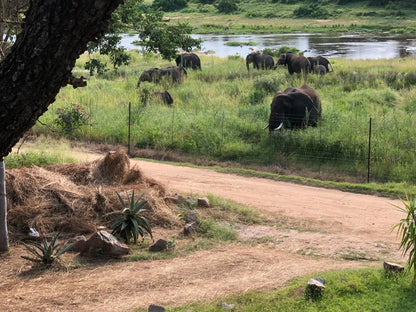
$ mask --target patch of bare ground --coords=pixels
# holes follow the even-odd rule
[[[175,306],[198,300],[215,300],[228,294],[236,294],[254,290],[269,290],[283,287],[293,277],[335,269],[381,266],[384,260],[404,262],[397,250],[398,240],[391,228],[402,216],[391,204],[401,205],[399,201],[373,196],[343,192],[255,178],[249,178],[207,170],[143,161],[130,160],[129,165],[123,156],[115,171],[102,160],[104,154],[79,152],[77,157],[88,158],[89,163],[54,166],[50,168],[37,168],[8,170],[9,209],[10,227],[14,244],[9,253],[2,255],[0,261],[0,296],[5,299],[0,302],[0,311],[129,311],[152,304]],[[133,262],[117,261],[84,262],[78,268],[68,270],[61,266],[44,271],[32,268],[29,262],[20,258],[24,250],[18,242],[27,226],[36,226],[46,233],[66,229],[66,233],[78,234],[80,227],[89,234],[99,224],[103,224],[102,215],[113,209],[119,209],[116,193],[132,189],[141,190],[147,197],[150,207],[157,218],[152,219],[155,240],[180,233],[183,225],[170,205],[164,199],[175,192],[193,196],[211,194],[231,200],[257,210],[267,222],[263,225],[234,225],[239,235],[238,241],[231,244],[219,244],[208,251],[195,248],[193,252],[169,260],[150,260]],[[65,254],[63,260],[73,261],[76,256]],[[192,244],[192,239],[188,239],[187,243]],[[95,171],[100,168],[101,175]],[[28,185],[22,182],[31,181]]]

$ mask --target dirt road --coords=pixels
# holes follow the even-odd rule
[[[222,295],[241,293],[257,289],[273,289],[281,287],[290,279],[296,276],[334,269],[381,265],[384,260],[400,262],[404,261],[397,249],[398,241],[395,232],[391,232],[391,227],[403,217],[391,204],[401,205],[400,201],[381,197],[362,195],[255,178],[249,178],[202,169],[198,169],[143,161],[131,161],[140,167],[145,175],[161,182],[173,191],[186,195],[200,196],[210,193],[251,207],[270,217],[289,218],[295,226],[289,229],[264,226],[252,226],[238,229],[241,239],[268,237],[269,244],[254,245],[239,243],[193,253],[187,257],[168,260],[119,263],[88,269],[82,268],[65,273],[59,272],[32,277],[2,274],[0,265],[0,273],[4,279],[0,284],[0,296],[5,299],[0,304],[0,311],[130,311],[138,307],[146,307],[150,304],[158,304],[166,307],[179,305],[191,301],[217,298]]]

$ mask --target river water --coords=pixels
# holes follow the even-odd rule
[[[346,33],[342,34],[302,33],[292,33],[294,34],[244,35],[192,35],[193,38],[199,38],[203,40],[201,50],[203,52],[221,57],[225,57],[231,55],[239,55],[243,57],[255,50],[261,50],[265,48],[278,49],[283,46],[295,47],[301,51],[305,51],[304,55],[308,56],[321,55],[331,57],[338,57],[356,59],[367,59],[390,58],[408,56],[412,56],[416,57],[416,34],[414,37],[384,34],[370,34]],[[122,41],[122,45],[128,49],[139,48],[131,43],[138,37],[124,35]],[[238,42],[243,44],[236,46],[228,46],[226,42]],[[255,42],[255,45],[247,45],[248,42]]]

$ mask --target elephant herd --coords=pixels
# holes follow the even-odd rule
[[[289,74],[299,73],[308,73],[312,72],[318,74],[324,74],[328,73],[333,70],[332,66],[328,59],[322,56],[306,57],[302,55],[298,55],[291,52],[282,53],[275,64],[272,56],[258,52],[253,52],[248,54],[246,58],[246,66],[249,71],[249,64],[253,63],[253,68],[258,69],[276,69],[278,65],[283,65],[287,67]]]
[[[269,133],[284,128],[302,128],[308,126],[316,126],[321,117],[321,103],[319,95],[314,89],[305,84],[300,88],[290,87],[282,92],[277,92],[272,101],[269,122],[263,129],[268,129]],[[246,66],[248,71],[251,63],[255,69],[276,69],[278,65],[283,65],[287,67],[289,74],[298,73],[302,73],[306,74],[312,72],[319,74],[325,74],[330,72],[329,65],[333,71],[332,66],[328,60],[321,56],[311,57],[307,57],[289,52],[282,53],[275,64],[272,56],[257,52],[253,52],[246,56]],[[187,76],[187,67],[196,70],[201,70],[201,61],[197,54],[193,53],[182,53],[175,59],[177,66],[173,66],[164,68],[153,68],[143,71],[136,86],[140,88],[140,83],[144,81],[159,83],[162,79],[167,79],[174,83],[181,83],[183,78]],[[158,98],[168,105],[173,105],[173,99],[171,94],[167,91],[154,92],[153,97]]]

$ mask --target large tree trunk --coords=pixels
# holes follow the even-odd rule
[[[32,0],[22,27],[21,33],[17,36],[16,41],[10,52],[0,64],[0,160],[4,158],[23,135],[47,109],[54,100],[61,87],[71,83],[74,87],[83,85],[82,79],[76,79],[72,76],[71,72],[79,55],[84,52],[89,41],[97,41],[107,30],[112,13],[123,0]],[[1,251],[7,251],[8,247],[6,199],[5,191],[0,191],[0,245]],[[0,176],[0,186],[5,186],[4,162],[2,161]]]
[[[7,226],[7,201],[6,197],[5,176],[5,168],[3,159],[1,159],[0,164],[0,253],[7,251],[8,251],[9,247],[8,235]]]
[[[21,33],[17,36],[16,41],[11,51],[0,64],[0,159],[7,155],[25,132],[33,126],[38,118],[43,114],[54,100],[61,87],[74,82],[71,72],[79,55],[84,52],[89,41],[95,41],[106,32],[110,20],[111,14],[123,0],[32,0],[22,27]]]

